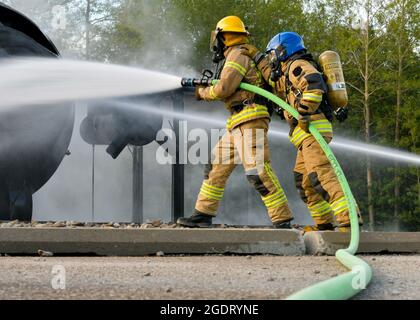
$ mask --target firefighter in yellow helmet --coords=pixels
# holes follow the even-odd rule
[[[262,87],[264,82],[253,60],[243,52],[256,49],[249,42],[249,34],[240,18],[233,16],[228,16],[219,21],[216,28],[211,37],[211,44],[214,54],[214,62],[220,63],[224,62],[220,75],[218,84],[205,87],[197,87],[196,96],[199,100],[212,101],[223,101],[230,114],[227,124],[227,131],[219,141],[213,150],[211,163],[206,166],[205,176],[195,207],[195,212],[191,217],[178,219],[178,224],[189,227],[209,227],[212,223],[212,218],[216,216],[219,204],[222,198],[227,180],[238,163],[243,164],[248,180],[259,193],[268,211],[269,216],[275,228],[291,228],[290,222],[293,218],[283,189],[271,167],[267,135],[270,119],[270,113],[264,101],[252,93],[239,89],[239,84],[243,82]]]
[[[334,216],[337,221],[339,231],[349,231],[350,224],[349,213],[349,207],[337,177],[328,159],[318,143],[309,131],[309,122],[315,126],[327,142],[331,142],[333,135],[332,121],[333,117],[332,110],[326,105],[325,96],[328,90],[321,73],[311,55],[307,53],[301,36],[293,32],[282,32],[273,37],[267,47],[267,56],[260,58],[257,62],[258,68],[262,73],[265,80],[270,83],[276,93],[299,112],[300,116],[298,121],[285,111],[284,116],[290,126],[290,140],[297,150],[297,156],[294,171],[295,183],[302,200],[306,203],[316,226],[305,228],[305,231],[320,230],[334,230]],[[343,109],[336,112],[336,117],[341,121],[347,117],[347,109]],[[252,58],[259,52],[250,50],[246,53]]]

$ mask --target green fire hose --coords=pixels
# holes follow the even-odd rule
[[[346,178],[336,158],[331,149],[317,129],[311,124],[309,127],[311,133],[318,142],[327,156],[338,178],[345,195],[346,200],[349,205],[351,229],[351,239],[348,248],[337,250],[336,257],[341,263],[351,271],[333,278],[318,283],[303,289],[288,297],[289,300],[340,300],[349,299],[367,287],[372,277],[372,269],[365,261],[355,256],[358,249],[359,241],[359,224],[356,206],[356,203]],[[281,99],[273,94],[263,89],[246,83],[241,83],[240,88],[262,96],[272,101],[285,110],[297,119],[299,115],[297,111]],[[213,84],[217,83],[216,79]]]

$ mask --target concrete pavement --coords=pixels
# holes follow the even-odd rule
[[[303,235],[297,230],[279,230],[267,228],[254,228],[230,227],[206,229],[196,229],[180,228],[175,225],[169,227],[131,228],[113,227],[113,225],[102,227],[87,227],[79,226],[54,228],[47,225],[43,227],[13,227],[0,225],[0,253],[17,254],[36,254],[39,250],[50,251],[57,255],[68,254],[85,254],[105,256],[132,256],[153,255],[160,251],[169,254],[224,254],[228,253],[243,254],[264,254],[297,256],[306,254],[313,255],[334,255],[337,249],[344,248],[348,245],[350,238],[349,234],[333,232],[311,232]],[[420,232],[362,232],[360,238],[359,253],[420,253]]]
[[[214,255],[210,256],[120,257],[0,257],[0,299],[180,299],[282,299],[294,292],[318,281],[324,280],[346,271],[333,257],[321,256],[303,256],[299,257],[279,256],[223,256]],[[361,257],[372,266],[374,272],[372,283],[355,299],[420,299],[420,255],[375,255]],[[65,284],[65,289],[60,289],[60,281],[56,281],[60,275]]]
[[[361,232],[360,235],[359,253],[420,253],[420,232]],[[350,234],[346,233],[330,232],[311,232],[304,235],[304,240],[307,254],[314,255],[334,255],[337,250],[345,248],[348,246],[350,239]]]
[[[205,229],[164,228],[138,229],[88,228],[0,228],[0,253],[19,254],[35,254],[40,250],[49,251],[55,254],[85,254],[115,256],[137,256],[154,254],[160,251],[169,254],[206,254],[213,253],[262,254],[287,255],[292,256],[305,254],[303,239],[298,230],[252,229],[237,228]]]

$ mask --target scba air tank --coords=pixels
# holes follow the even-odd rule
[[[340,57],[337,52],[331,51],[324,51],[319,57],[319,64],[323,72],[327,84],[329,89],[328,96],[328,101],[335,111],[340,108],[345,108],[348,103],[348,98],[344,76],[342,67]]]

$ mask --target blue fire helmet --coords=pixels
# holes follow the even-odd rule
[[[267,46],[266,52],[268,53],[274,50],[276,53],[277,58],[281,61],[285,61],[286,60],[295,53],[306,49],[302,38],[300,35],[294,32],[282,32],[273,37]]]

